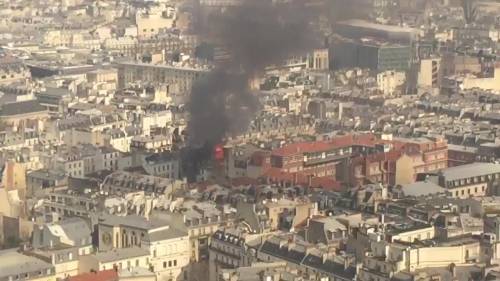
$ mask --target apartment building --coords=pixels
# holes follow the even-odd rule
[[[219,230],[212,235],[209,248],[209,281],[217,281],[219,276],[224,269],[235,269],[242,267],[249,266],[253,259],[252,255],[246,245],[245,235],[230,230],[227,231]]]
[[[445,188],[446,188],[449,195],[455,198],[461,198],[478,197],[498,194],[500,183],[500,164],[488,163],[471,163],[473,164],[468,164],[434,171],[434,172],[423,173],[418,175],[418,179],[432,181]]]
[[[0,250],[0,280],[5,281],[14,280],[18,280],[49,281],[56,281],[55,268],[52,264],[41,259],[17,252],[17,249]],[[20,266],[21,263],[25,266]]]
[[[180,65],[154,64],[137,62],[121,62],[117,64],[118,74],[119,88],[124,88],[129,84],[137,81],[141,81],[154,84],[171,84],[176,86],[181,93],[186,93],[190,91],[194,81],[206,73],[208,69],[200,66]]]
[[[147,259],[148,267],[152,269],[160,280],[171,278],[173,280],[188,280],[187,266],[190,260],[190,247],[188,233],[177,225],[173,225],[170,217],[164,214],[157,213],[148,218],[132,215],[122,217],[109,215],[104,216],[100,218],[98,226],[99,236],[99,250],[105,253],[111,251],[120,251],[136,249],[138,253],[145,252]],[[129,264],[127,262],[127,267],[136,266],[135,263]]]

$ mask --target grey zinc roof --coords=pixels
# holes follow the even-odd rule
[[[66,177],[65,174],[56,170],[41,169],[39,170],[35,170],[31,172],[28,174],[30,177],[47,180],[62,180]]]
[[[187,232],[172,227],[168,227],[168,228],[156,231],[151,232],[147,235],[145,236],[145,240],[151,242],[177,238],[186,237],[187,239],[188,235]]]
[[[324,263],[322,257],[314,255],[307,255],[304,259],[302,264],[304,265],[326,273],[332,275],[344,278],[349,280],[353,280],[356,275],[356,271],[355,267],[351,266],[345,268],[344,265],[336,262],[331,259],[327,259]]]
[[[301,264],[303,259],[306,255],[305,250],[301,251],[300,246],[295,245],[289,250],[288,246],[280,247],[279,242],[267,240],[263,244],[260,249],[261,252],[280,258],[288,262],[291,262],[297,264]]]
[[[133,247],[131,248],[116,248],[112,250],[104,252],[99,252],[95,254],[95,258],[100,262],[105,263],[116,261],[133,258],[136,257],[146,256],[150,255],[148,250],[137,247]]]
[[[29,273],[34,272],[45,271],[54,267],[50,264],[34,257],[24,255],[19,253],[12,249],[0,251],[0,278],[6,277],[23,273]]]
[[[185,226],[183,225],[177,225],[175,220],[166,215],[152,214],[149,220],[144,217],[136,215],[119,216],[111,215],[102,215],[100,223],[107,225],[124,225],[148,231],[148,235],[143,238],[149,241],[156,241],[183,237],[187,235],[187,231],[183,230]]]
[[[434,194],[446,192],[444,191],[447,190],[438,185],[434,183],[430,182],[422,182],[424,181],[403,185],[402,184],[402,189],[403,193],[407,196],[412,196],[416,197]]]
[[[450,181],[478,176],[482,176],[491,174],[500,173],[500,164],[488,163],[473,163],[439,170],[445,178],[446,181]]]
[[[100,223],[106,225],[124,225],[140,229],[148,230],[153,228],[156,226],[150,221],[149,221],[144,217],[136,215],[119,216],[106,214],[100,217]]]
[[[1,106],[0,112],[0,116],[12,116],[29,113],[43,112],[48,110],[40,104],[37,100],[29,100],[27,101],[17,102],[5,104]]]
[[[81,218],[76,217],[72,218],[69,218],[61,222],[60,221],[60,225],[68,237],[69,238],[76,242],[77,245],[81,244],[81,242],[83,238],[88,239],[91,235],[91,230],[88,223],[83,219]]]
[[[478,150],[478,148],[474,147],[469,147],[462,145],[460,145],[448,144],[448,150],[457,151],[465,152],[476,153]]]

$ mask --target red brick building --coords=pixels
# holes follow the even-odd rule
[[[403,152],[399,150],[394,150],[387,152],[383,152],[362,156],[353,157],[350,164],[350,177],[349,184],[352,186],[357,186],[369,183],[381,183],[385,185],[394,185],[396,181],[396,173],[397,161]]]
[[[282,185],[303,184],[315,187],[323,187],[338,188],[340,185],[340,181],[345,181],[346,177],[344,170],[347,170],[349,159],[355,154],[362,150],[367,151],[374,148],[376,143],[381,141],[371,134],[365,134],[361,135],[353,135],[339,136],[327,141],[304,142],[298,143],[288,144],[271,152],[270,159],[270,168],[265,171],[264,176],[268,181]]]
[[[387,185],[395,185],[399,183],[413,182],[417,173],[432,171],[448,167],[448,148],[446,140],[442,138],[420,138],[408,139],[404,138],[390,139],[381,139],[372,134],[355,134],[335,137],[330,140],[287,144],[280,148],[272,150],[269,154],[260,152],[252,155],[250,167],[260,167],[260,176],[269,182],[284,186],[297,185],[337,188],[342,185],[347,186],[358,186],[367,183],[381,183]]]
[[[414,138],[408,139],[402,138],[398,138],[393,141],[394,149],[399,150],[408,155],[415,157],[420,157],[419,161],[415,161],[414,170],[415,168],[415,173],[421,173],[446,168],[448,167],[448,145],[446,140],[442,137],[437,137],[433,138]]]

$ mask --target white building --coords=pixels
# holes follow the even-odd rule
[[[377,81],[378,91],[379,89],[382,93],[383,91],[384,96],[390,96],[394,95],[398,87],[400,87],[405,83],[406,79],[406,75],[404,72],[392,71],[383,71],[385,72],[378,73],[377,76]]]
[[[190,247],[188,233],[169,223],[169,218],[163,217],[162,214],[156,214],[148,219],[138,216],[108,216],[102,217],[98,226],[99,232],[99,249],[106,252],[113,251],[126,251],[132,249],[136,252],[141,254],[142,259],[146,259],[149,268],[153,270],[157,276],[157,280],[188,280],[187,268],[190,258]],[[129,264],[127,259],[125,264],[122,260],[122,268],[129,268],[136,263]],[[138,265],[142,265],[140,258]]]

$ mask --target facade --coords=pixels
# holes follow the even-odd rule
[[[151,137],[143,136],[136,136],[132,138],[130,143],[130,147],[132,151],[139,151],[155,153],[170,151],[172,147],[172,137],[163,135],[156,135]]]
[[[148,174],[155,176],[159,176],[172,179],[180,179],[180,173],[181,169],[180,164],[180,159],[178,155],[169,152],[165,152],[167,153],[151,155],[144,158],[143,167]]]
[[[157,10],[141,11],[137,11],[135,19],[137,27],[137,34],[139,38],[150,38],[174,26],[175,18],[172,14],[167,17],[163,16],[162,10],[158,9]]]
[[[308,69],[319,70],[328,70],[330,62],[329,61],[329,50],[327,49],[317,49],[319,50],[314,50],[311,55],[309,55]]]
[[[400,151],[393,151],[389,152],[382,152],[365,156],[359,156],[352,159],[350,166],[350,176],[349,183],[354,186],[358,186],[370,183],[381,183],[385,185],[394,185],[397,180],[397,171],[397,161],[400,159],[401,153]]]
[[[27,101],[23,101],[3,105],[0,110],[0,121],[4,122],[15,128],[24,127],[28,127],[32,126],[36,124],[41,120],[45,120],[49,119],[48,110],[44,107],[36,100],[31,100]]]
[[[347,157],[351,152],[351,147],[337,147],[334,143],[320,142],[314,143],[300,143],[288,145],[282,148],[274,150],[271,154],[270,159],[271,169],[277,169],[286,173],[302,173],[314,177],[321,177],[326,176],[335,177],[336,166],[340,159]]]
[[[53,171],[45,169],[36,170],[29,172],[26,176],[27,192],[27,196],[31,197],[41,192],[45,189],[59,186],[63,186],[67,184],[67,178],[63,172]]]
[[[478,152],[478,148],[465,146],[448,144],[448,166],[451,167],[458,166],[475,162],[478,158],[479,156]]]
[[[448,164],[448,146],[446,139],[439,137],[433,138],[428,138],[395,139],[396,146],[402,145],[401,150],[409,156],[417,154],[422,158],[420,163],[416,162],[414,168],[415,174],[429,171],[433,171],[439,169],[446,168]]]
[[[178,189],[182,189],[185,183],[182,181],[175,179],[164,178],[155,176],[138,174],[122,171],[117,171],[107,176],[103,183],[102,190],[113,193],[126,192],[136,192],[143,191],[146,193],[162,194],[169,197]]]
[[[500,65],[496,65],[492,77],[478,77],[466,76],[462,78],[458,78],[457,82],[459,87],[464,90],[477,89],[491,90],[496,91],[500,91]]]
[[[393,96],[397,89],[401,87],[406,81],[406,75],[404,72],[388,71],[383,71],[385,72],[378,73],[377,76],[377,84],[378,90],[379,90],[385,95],[389,96]]]
[[[99,250],[105,253],[108,251],[119,251],[127,249],[131,251],[136,248],[138,252],[145,251],[147,254],[147,267],[152,269],[160,280],[188,280],[188,273],[186,270],[190,260],[190,246],[188,234],[185,230],[179,229],[180,226],[174,226],[169,219],[164,220],[161,215],[152,217],[149,221],[146,218],[137,216],[128,216],[124,218],[115,216],[108,216],[101,219],[98,226],[100,235],[99,240]],[[127,265],[127,268],[135,265]]]
[[[305,201],[293,201],[283,199],[264,203],[264,207],[267,216],[269,220],[269,225],[272,230],[276,230],[280,229],[287,230],[293,230],[298,226],[305,223],[307,219],[316,215],[317,213],[317,206],[313,203]]]
[[[312,245],[299,241],[288,240],[286,237],[272,236],[263,242],[257,253],[257,260],[264,262],[286,262],[290,271],[296,270],[300,272],[310,272],[311,275],[330,279],[318,279],[321,280],[334,280],[345,281],[354,279],[356,275],[356,268],[353,264],[354,259],[348,256],[339,256],[336,262],[333,257],[328,255],[324,250],[319,250]]]
[[[148,268],[150,264],[149,262],[150,256],[148,250],[135,247],[130,248],[115,249],[104,252],[98,252],[94,255],[90,255],[80,258],[80,273],[85,273],[93,271],[118,270],[130,270],[137,267],[143,267]]]
[[[411,46],[386,42],[381,42],[370,39],[365,39],[358,41],[342,41],[334,44],[333,50],[337,55],[334,59],[334,64],[337,69],[344,68],[360,67],[380,71],[394,70],[397,71],[405,71],[409,69],[411,58]]]
[[[210,242],[209,251],[209,271],[210,275],[208,281],[217,281],[219,276],[224,269],[236,269],[240,267],[249,266],[252,260],[252,255],[246,251],[248,251],[244,236],[231,233],[230,231],[226,232],[219,230],[214,233]]]
[[[118,70],[118,81],[119,88],[123,88],[129,84],[138,81],[148,82],[157,84],[160,83],[172,84],[182,93],[190,91],[194,80],[195,80],[207,72],[207,69],[187,66],[164,65],[158,64],[136,63],[124,63],[126,62],[117,64]]]
[[[439,88],[441,83],[443,73],[441,67],[441,58],[430,58],[428,59],[422,59],[420,63],[420,69],[418,79],[418,85],[423,87],[430,88]]]
[[[500,169],[500,165],[491,163],[473,163],[455,167],[451,167],[446,169],[442,169],[431,173],[425,173],[417,175],[419,179],[428,179],[434,181],[441,186],[447,189],[449,195],[455,198],[466,198],[478,196],[486,196],[490,194],[495,194],[499,191]]]
[[[76,194],[71,191],[62,190],[60,191],[45,192],[45,199],[41,207],[42,214],[46,221],[56,221],[61,218],[80,217],[90,217],[93,212],[97,210],[98,204],[95,199],[88,195],[82,194]]]

